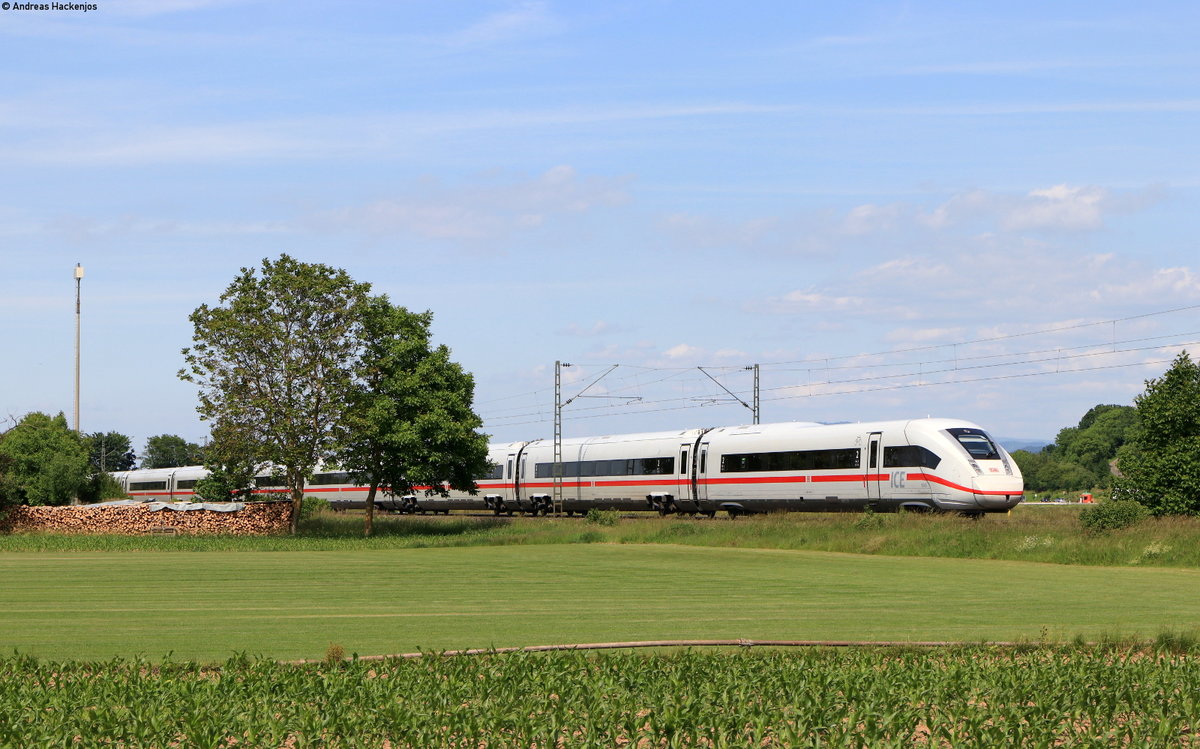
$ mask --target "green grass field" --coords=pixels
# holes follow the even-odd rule
[[[1194,630],[1200,623],[1200,571],[1187,569],[1088,567],[991,560],[932,558],[672,545],[594,543],[309,551],[227,551],[0,552],[0,647],[42,657],[88,659],[136,655],[215,661],[240,652],[284,659],[320,658],[334,642],[350,653],[381,654],[418,650],[622,640],[738,638],[766,639],[987,640],[1096,638],[1107,633],[1153,637],[1163,629]]]

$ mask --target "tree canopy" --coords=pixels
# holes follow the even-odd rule
[[[204,463],[204,448],[196,443],[189,442],[181,436],[170,434],[161,434],[148,438],[142,457],[142,469],[162,468],[199,465]]]
[[[335,458],[341,467],[369,488],[364,533],[371,534],[375,495],[379,487],[386,486],[391,493],[401,495],[417,491],[446,494],[448,488],[476,492],[475,478],[484,474],[488,466],[486,436],[478,431],[483,421],[473,412],[474,378],[450,358],[450,350],[444,345],[433,347],[430,340],[431,312],[415,313],[391,303],[386,296],[372,297],[363,308],[363,350],[350,393],[345,440]]]
[[[346,411],[355,366],[362,351],[362,311],[370,285],[356,282],[343,270],[320,264],[302,263],[285,254],[275,261],[264,259],[260,270],[245,267],[221,296],[221,306],[202,305],[189,316],[194,328],[193,345],[183,350],[186,364],[179,377],[200,386],[198,411],[203,419],[226,425],[245,443],[257,459],[281,466],[293,503],[293,532],[299,516],[305,480],[319,463],[332,459],[344,433],[342,416]]]
[[[220,298],[221,306],[202,305],[190,316],[194,326],[193,346],[183,350],[186,364],[179,377],[200,386],[198,412],[214,424],[208,451],[212,480],[197,488],[220,496],[247,485],[256,468],[270,464],[281,470],[293,502],[293,532],[300,513],[304,482],[320,464],[337,465],[370,487],[370,510],[377,491],[446,493],[448,488],[475,491],[474,479],[487,469],[486,436],[477,432],[482,422],[473,411],[474,379],[450,358],[449,348],[430,344],[431,313],[413,313],[382,296],[370,297],[370,284],[355,282],[343,269],[305,263],[283,254],[276,262],[264,258],[261,269],[244,269]]]
[[[53,417],[41,412],[31,412],[25,416],[11,429],[0,436],[0,504],[58,505],[67,503],[79,496],[89,477],[89,446],[87,440],[69,427],[62,412]]]
[[[1093,407],[1082,417],[1078,425],[1060,430],[1055,442],[1037,453],[1021,450],[1015,451],[1013,455],[1021,469],[1026,487],[1033,491],[1076,491],[1109,486],[1113,480],[1112,464],[1120,447],[1126,442],[1136,420],[1134,407],[1102,404]]]
[[[133,468],[137,459],[136,455],[132,449],[132,440],[127,436],[117,431],[91,433],[88,437],[90,446],[89,457],[89,463],[94,471],[103,472],[125,471]]]
[[[1117,488],[1124,494],[1140,502],[1156,514],[1200,514],[1200,367],[1184,350],[1163,376],[1146,381],[1146,390],[1135,399],[1137,422],[1129,441],[1119,454],[1119,465],[1122,475]]]

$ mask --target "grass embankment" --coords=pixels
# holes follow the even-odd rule
[[[557,653],[298,666],[236,659],[215,670],[171,662],[154,668],[136,661],[77,664],[38,663],[26,658],[0,659],[0,746],[411,747],[605,746],[701,747],[1120,746],[1157,747],[1195,746],[1200,739],[1200,707],[1193,688],[1200,679],[1200,660],[1163,653],[1100,649],[1004,650],[975,648],[918,652],[890,649],[678,653],[667,655]]]
[[[1096,534],[1084,531],[1078,520],[1079,507],[1020,507],[1011,514],[969,519],[951,515],[885,514],[795,514],[713,519],[637,517],[606,526],[577,518],[379,517],[374,538],[361,539],[361,516],[326,513],[306,521],[297,537],[74,537],[39,534],[0,535],[0,551],[318,551],[592,543],[646,543],[720,547],[831,551],[858,554],[1016,560],[1080,565],[1200,568],[1200,518],[1151,518],[1132,528]]]

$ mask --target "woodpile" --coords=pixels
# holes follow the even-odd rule
[[[231,512],[221,512],[204,510],[178,511],[167,509],[152,511],[147,506],[18,506],[0,510],[0,532],[42,532],[68,534],[115,534],[132,535],[156,533],[198,535],[267,535],[288,533],[293,505],[288,501],[248,502],[243,509]]]

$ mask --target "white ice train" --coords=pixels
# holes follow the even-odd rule
[[[931,418],[902,421],[826,425],[798,422],[565,439],[561,443],[561,511],[573,514],[594,508],[708,514],[720,511],[737,514],[773,511],[934,510],[975,514],[1007,511],[1022,500],[1023,481],[1015,460],[979,426],[961,420]],[[438,512],[461,510],[542,514],[555,510],[554,441],[536,440],[489,445],[492,472],[477,479],[479,493],[451,492],[448,497],[380,494],[377,506],[395,511]],[[121,472],[113,474],[130,496],[152,500],[191,500],[196,482],[207,473],[201,466]],[[336,508],[362,507],[368,491],[335,469],[316,472],[305,493],[325,498]],[[281,492],[280,480],[265,474],[258,476],[256,493]]]

